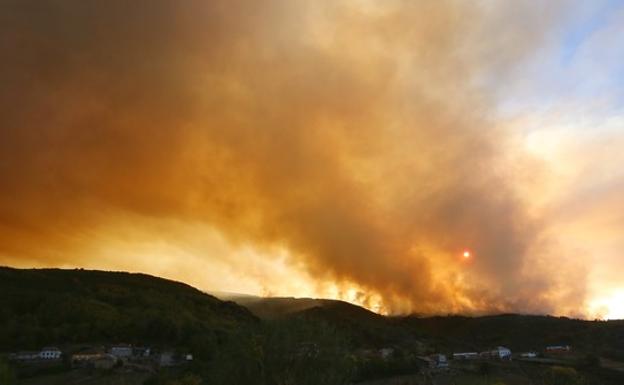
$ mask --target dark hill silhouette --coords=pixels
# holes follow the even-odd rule
[[[386,318],[363,307],[347,302],[338,300],[306,298],[284,297],[261,297],[241,294],[227,293],[215,293],[216,296],[225,300],[231,300],[247,308],[254,314],[260,318],[269,320],[282,318],[304,312],[308,312],[315,308],[326,309],[331,313],[355,320],[382,320]]]
[[[412,331],[422,337],[436,340],[443,346],[475,350],[485,349],[499,345],[508,346],[514,349],[527,351],[531,350],[540,351],[549,345],[569,345],[577,349],[624,358],[624,321],[590,321],[560,317],[536,315],[504,314],[478,317],[450,316],[426,317],[403,317],[396,320],[402,327]]]
[[[353,344],[357,346],[370,346],[381,347],[390,344],[402,344],[412,339],[405,330],[393,324],[390,319],[359,306],[344,301],[324,299],[281,297],[257,297],[248,295],[225,293],[217,293],[220,298],[233,300],[239,304],[246,307],[254,314],[264,320],[272,321],[277,320],[302,319],[330,324],[350,336]]]
[[[236,302],[236,303],[249,309],[253,314],[262,319],[269,320],[278,319],[304,310],[323,305],[323,300],[308,298],[278,297],[260,297],[248,295],[228,293],[213,293],[219,298]]]
[[[246,309],[232,302],[225,302],[185,284],[143,274],[84,270],[42,269],[19,269],[0,267],[0,347],[0,351],[35,348],[50,344],[103,341],[108,342],[120,342],[186,344],[199,334],[217,334],[245,325],[257,323],[258,319]]]
[[[193,353],[195,360],[192,370],[214,383],[262,383],[264,376],[289,375],[295,359],[300,380],[329,372],[346,378],[352,374],[361,379],[413,370],[416,356],[435,352],[450,353],[464,350],[479,351],[503,344],[516,352],[532,350],[541,351],[548,345],[566,344],[573,346],[572,365],[595,376],[618,376],[613,384],[620,384],[621,372],[596,367],[600,359],[608,358],[619,365],[624,361],[624,321],[587,321],[558,317],[509,314],[476,317],[456,316],[421,317],[417,316],[386,317],[350,303],[333,300],[305,298],[262,298],[244,295],[229,295],[238,302],[223,301],[185,284],[142,274],[81,270],[0,268],[0,352],[40,348],[45,345],[106,344],[119,342],[174,347]],[[397,353],[392,365],[379,361],[362,360],[355,362],[344,358],[392,346]],[[300,353],[314,348],[324,353],[314,357]]]
[[[223,301],[182,283],[142,274],[83,270],[41,269],[16,269],[2,267],[0,273],[0,351],[35,348],[50,344],[99,341],[183,345],[198,343],[219,343],[222,334],[249,329],[261,324],[260,318],[268,322],[275,320],[306,320],[328,324],[348,335],[352,345],[358,347],[404,346],[408,349],[417,347],[431,351],[482,350],[498,345],[509,346],[513,351],[541,350],[548,345],[566,344],[583,351],[624,361],[624,321],[587,321],[558,317],[510,314],[476,317],[454,316],[420,317],[386,317],[347,302],[313,298],[263,298],[244,295],[229,295],[239,303]]]
[[[306,298],[271,297],[265,298],[243,295],[231,295],[229,298],[248,308],[259,317],[265,319],[273,319],[302,317],[327,322],[349,333],[358,345],[370,345],[374,346],[401,345],[408,341],[414,347],[414,341],[424,342],[428,350],[449,352],[459,350],[480,351],[501,345],[507,346],[516,351],[542,351],[545,346],[565,344],[586,352],[591,352],[624,361],[624,321],[591,321],[541,315],[504,314],[474,317],[456,315],[427,317],[421,316],[407,316],[385,317],[353,304],[341,301]]]

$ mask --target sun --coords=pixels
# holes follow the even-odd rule
[[[470,251],[467,250],[463,252],[463,257],[467,259],[471,257],[471,255]]]

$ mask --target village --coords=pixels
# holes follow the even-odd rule
[[[193,355],[188,353],[180,352],[173,349],[155,349],[143,346],[134,346],[130,344],[117,344],[106,346],[93,346],[89,345],[69,346],[61,350],[57,347],[44,347],[37,351],[21,351],[8,354],[7,358],[26,372],[36,372],[43,369],[58,367],[62,366],[69,369],[87,369],[104,370],[117,369],[125,371],[144,372],[150,373],[155,372],[162,368],[174,367],[183,365],[193,361]]]
[[[480,352],[462,352],[452,353],[451,357],[453,361],[459,362],[464,361],[485,361],[489,360],[508,361],[515,359],[534,362],[538,363],[543,362],[549,362],[553,357],[557,357],[561,358],[573,351],[569,345],[557,345],[555,346],[546,346],[542,352],[531,351],[514,354],[508,347],[499,346],[493,349]],[[417,356],[421,362],[425,363],[425,367],[431,370],[448,370],[450,361],[446,354],[436,353],[426,356]]]
[[[184,351],[126,344],[113,344],[111,345],[81,345],[62,347],[44,347],[37,351],[21,351],[8,354],[7,358],[24,374],[28,377],[46,373],[53,369],[68,371],[86,371],[90,373],[141,373],[148,375],[167,369],[180,368],[193,362],[193,355]],[[434,353],[423,355],[411,355],[414,359],[405,373],[420,374],[428,377],[479,370],[480,366],[492,361],[492,365],[502,365],[513,360],[547,364],[552,363],[555,358],[564,359],[572,354],[572,348],[566,345],[546,346],[541,352],[531,351],[513,353],[511,349],[501,346],[479,352]],[[347,353],[355,362],[380,362],[390,366],[397,361],[400,355],[397,348],[387,347],[379,349],[363,349]],[[299,350],[307,355],[323,354],[316,347],[305,344]]]

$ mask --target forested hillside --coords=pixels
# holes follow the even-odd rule
[[[505,314],[474,317],[453,315],[428,317],[410,316],[384,317],[352,304],[340,301],[303,298],[265,298],[232,295],[227,297],[248,308],[257,316],[264,319],[289,319],[301,317],[323,321],[336,327],[353,337],[355,344],[360,344],[377,346],[401,344],[401,341],[421,341],[429,351],[480,351],[501,345],[510,347],[515,351],[542,351],[546,345],[569,345],[586,352],[624,361],[624,321],[592,321],[542,315]]]
[[[624,361],[624,321],[590,321],[560,317],[531,315],[505,314],[499,315],[476,317],[455,316],[435,317],[402,317],[394,320],[403,328],[426,340],[435,341],[438,348],[447,349],[481,350],[500,345],[508,346],[517,351],[542,351],[546,345],[569,345],[576,349]]]
[[[233,385],[245,384],[274,385],[289,383],[301,385],[335,385],[423,371],[422,356],[439,352],[451,357],[454,351],[483,351],[499,345],[507,346],[515,353],[526,351],[543,352],[545,345],[571,345],[574,352],[561,362],[579,372],[579,378],[598,379],[593,384],[619,384],[624,371],[619,368],[624,362],[624,321],[584,321],[558,317],[519,315],[421,317],[411,316],[386,317],[349,303],[335,300],[283,298],[244,298],[251,311],[239,304],[221,300],[181,283],[141,274],[80,270],[0,268],[0,364],[4,359],[1,353],[41,348],[46,345],[55,345],[70,352],[73,344],[92,346],[121,343],[173,349],[193,354],[193,361],[172,371],[158,369],[146,383],[159,385],[179,384],[178,378],[203,379],[203,383]],[[456,369],[454,376],[484,376],[479,366],[463,367],[460,363],[453,364]],[[526,377],[526,367],[498,365],[501,379],[515,370]],[[61,383],[80,372],[66,366],[60,378]],[[534,369],[541,376],[550,370],[550,363]],[[131,369],[121,368],[113,373],[120,375]],[[48,377],[41,377],[41,384],[48,384]]]
[[[24,270],[1,267],[0,273],[0,352],[15,349],[33,349],[49,344],[84,342],[164,343],[171,345],[189,344],[199,335],[215,336],[222,332],[255,324],[259,321],[246,309],[232,302],[225,302],[182,283],[140,274],[81,270],[41,269]]]

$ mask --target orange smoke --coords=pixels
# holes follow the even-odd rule
[[[0,65],[0,179],[0,261],[12,265],[86,266],[146,270],[178,254],[180,270],[166,270],[168,275],[188,280],[218,267],[260,282],[268,290],[280,284],[263,260],[277,258],[276,250],[284,250],[278,261],[320,286],[331,284],[338,291],[355,288],[351,300],[391,312],[559,311],[584,293],[583,287],[571,288],[552,274],[540,223],[529,214],[527,198],[517,193],[518,175],[529,173],[506,131],[492,113],[496,95],[491,88],[543,33],[543,17],[510,24],[499,34],[500,20],[514,20],[518,5],[475,7],[465,2],[360,2],[221,1],[180,3],[169,1],[132,2],[43,1],[9,3],[0,17],[0,50],[11,53]],[[460,270],[455,251],[469,243],[480,250],[469,269]],[[215,246],[206,232],[215,231],[228,246]],[[232,250],[254,250],[244,258]],[[139,255],[138,250],[150,250],[151,255]]]

